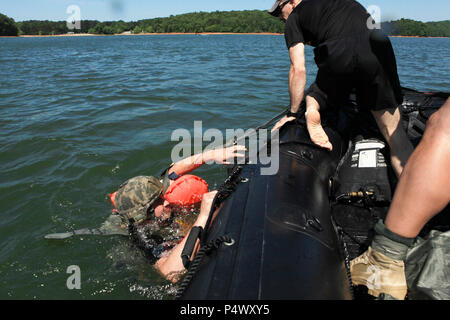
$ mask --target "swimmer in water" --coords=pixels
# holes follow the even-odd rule
[[[135,242],[144,252],[160,273],[167,279],[173,282],[177,282],[186,270],[181,255],[189,234],[193,227],[205,228],[217,190],[208,192],[208,185],[204,180],[189,173],[206,163],[231,164],[234,159],[246,157],[243,152],[247,149],[243,146],[238,145],[230,147],[206,151],[179,161],[167,168],[159,178],[151,176],[139,176],[128,180],[120,186],[119,190],[109,195],[113,208],[113,215],[121,217],[121,229],[128,230]],[[188,213],[200,206],[200,211],[192,225],[184,219],[180,219],[180,213]],[[199,241],[198,239],[190,259],[194,257],[199,248]],[[211,222],[215,217],[219,209],[215,210]]]

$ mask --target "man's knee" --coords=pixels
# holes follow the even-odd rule
[[[427,122],[426,129],[426,133],[436,135],[443,139],[449,139],[450,137],[450,97],[443,106],[436,112],[431,116]]]

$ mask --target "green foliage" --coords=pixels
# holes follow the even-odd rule
[[[105,34],[116,34],[131,31],[134,33],[172,33],[170,32],[183,33],[220,32],[247,33],[250,32],[258,33],[263,32],[284,33],[284,24],[277,19],[271,16],[265,11],[253,10],[255,11],[242,11],[220,12],[218,11],[210,13],[202,12],[190,13],[164,18],[160,18],[141,20],[137,22],[127,22],[121,21],[113,22],[81,21],[81,30],[70,30],[76,33]],[[46,35],[51,34],[63,34],[69,32],[65,21],[58,22],[44,21],[25,21],[17,23],[21,34],[33,35],[42,34]]]
[[[444,37],[450,37],[450,20],[445,20],[447,21],[434,22],[430,22],[426,23],[426,26],[425,33],[427,36]]]
[[[44,35],[61,34],[65,34],[69,32],[80,33],[88,33],[88,31],[97,25],[100,21],[85,20],[81,22],[81,30],[68,30],[66,21],[60,21],[56,22],[52,21],[44,21],[30,20],[16,23],[20,34],[31,35]]]
[[[209,13],[201,12],[190,13],[162,18],[148,19],[136,22],[144,31],[150,30],[157,33],[168,33],[172,32],[185,33],[218,32],[249,33],[247,32],[258,33],[264,32],[279,33],[284,33],[284,24],[277,19],[271,16],[265,11],[254,10],[252,11],[236,11],[220,12],[218,11]]]
[[[31,21],[18,22],[17,25],[20,30],[20,34],[31,35],[49,35],[53,33],[56,34],[61,34],[69,32],[66,25],[66,22],[39,21],[33,20],[29,20]]]
[[[0,36],[17,36],[19,32],[14,20],[13,19],[6,16],[7,15],[0,14]]]
[[[93,34],[104,34],[109,35],[114,34],[118,34],[129,31],[133,31],[135,33],[140,30],[136,30],[137,23],[133,22],[125,22],[121,20],[120,21],[114,22],[99,22],[93,27],[88,30],[88,33]],[[139,33],[142,31],[138,32]]]
[[[429,22],[425,23],[408,19],[400,19],[400,20],[382,23],[383,30],[390,35],[400,36],[441,37],[450,37],[450,20],[443,21],[439,22]]]
[[[139,34],[143,32],[142,28],[140,26],[136,26],[133,31],[134,34]]]

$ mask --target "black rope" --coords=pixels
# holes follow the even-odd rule
[[[288,113],[290,109],[288,106],[287,109],[278,114],[274,117],[268,121],[261,125],[255,128],[254,133],[255,131],[255,135],[259,129],[265,129],[269,127],[282,117]],[[237,144],[237,142],[250,136],[251,135],[245,134],[233,140],[233,144]],[[231,143],[231,141],[230,141],[225,144],[227,145]]]
[[[350,270],[350,262],[349,255],[346,243],[343,236],[344,232],[343,233],[343,228],[336,224],[336,226],[342,245],[345,266],[346,270],[346,274],[349,282],[349,287],[352,298],[353,300],[354,298],[354,292],[352,278]]]
[[[211,241],[204,246],[200,248],[194,259],[190,265],[189,269],[184,278],[177,291],[175,298],[180,299],[189,285],[194,276],[197,272],[200,265],[205,255],[208,255],[219,248],[222,243],[232,243],[232,239],[228,236],[221,236]]]
[[[360,246],[360,247],[364,245],[365,244],[359,241],[347,231],[343,228],[340,225],[339,227],[341,232],[351,239],[354,242]]]

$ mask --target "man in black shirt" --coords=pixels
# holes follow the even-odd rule
[[[298,111],[305,92],[306,78],[304,47],[306,43],[314,47],[315,61],[319,69],[315,83],[306,91],[306,100],[307,110],[305,114],[309,133],[312,141],[320,146],[331,150],[332,146],[321,125],[319,109],[331,109],[339,107],[346,102],[352,90],[356,89],[357,102],[360,107],[370,110],[390,147],[392,166],[399,177],[413,148],[401,124],[398,106],[403,100],[400,83],[398,77],[395,56],[389,39],[379,31],[371,29],[373,21],[365,9],[355,0],[278,0],[268,12],[286,22],[285,31],[285,38],[291,61],[289,77],[289,89],[291,100],[291,113],[279,121],[273,129],[278,129],[285,123],[294,119],[293,115]]]

